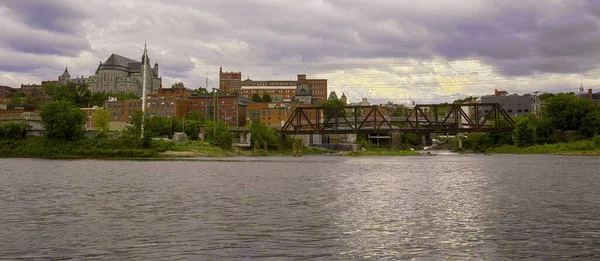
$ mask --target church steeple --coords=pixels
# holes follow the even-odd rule
[[[147,64],[150,64],[150,61],[147,54],[146,43],[145,43],[143,56],[142,57],[142,63],[143,65],[144,61],[147,61]]]

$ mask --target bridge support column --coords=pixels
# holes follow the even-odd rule
[[[458,144],[458,148],[461,149],[463,148],[462,141],[464,135],[463,133],[459,133],[457,134]]]

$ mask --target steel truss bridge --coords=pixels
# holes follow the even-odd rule
[[[511,132],[516,124],[506,111],[498,103],[471,103],[469,104],[430,104],[416,105],[412,109],[405,108],[406,112],[405,116],[399,117],[389,117],[382,114],[384,107],[374,106],[348,106],[340,108],[328,108],[320,106],[302,107],[296,108],[279,132],[283,134],[368,134],[401,132],[408,133],[443,133],[451,134],[475,132]]]

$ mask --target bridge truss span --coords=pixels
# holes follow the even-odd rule
[[[358,134],[402,132],[409,133],[446,133],[450,134],[476,132],[508,132],[513,130],[515,123],[499,104],[493,103],[471,103],[467,104],[429,104],[417,105],[412,108],[401,108],[401,115],[395,117],[386,107],[378,106],[350,106],[334,108],[329,108],[320,106],[300,107],[296,108],[280,130],[284,134],[344,134],[353,133]]]

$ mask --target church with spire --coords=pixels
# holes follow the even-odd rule
[[[88,87],[90,91],[97,93],[133,93],[142,97],[143,89],[143,71],[146,70],[146,94],[153,94],[162,86],[162,77],[159,77],[159,66],[156,62],[153,67],[147,54],[143,54],[140,62],[114,53],[112,53],[105,62],[100,62],[94,74],[86,78],[80,77],[72,78],[67,68],[58,79],[60,84],[65,84],[69,82],[74,82],[78,84],[85,83]],[[144,68],[144,61],[146,63]]]

